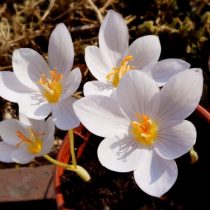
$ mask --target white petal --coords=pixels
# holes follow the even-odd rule
[[[190,70],[179,73],[171,78],[161,90],[160,99],[161,103],[160,104],[160,110],[156,119],[162,124],[167,124],[171,121],[177,122],[175,121],[183,121],[187,117],[194,111],[198,104],[200,100],[202,94],[203,84],[203,77],[201,69],[190,69]]]
[[[32,89],[37,90],[39,89],[38,84],[38,82],[42,74],[48,74],[49,67],[41,55],[32,49],[26,48],[22,48],[15,50],[13,53],[12,60],[13,70],[16,76],[20,81],[22,83],[26,86]]]
[[[71,72],[64,75],[63,74],[64,78],[62,79],[63,89],[63,94],[61,100],[65,99],[75,93],[77,89],[78,89],[81,82],[82,77],[81,72],[79,68],[75,68],[75,69],[71,71]]]
[[[110,62],[108,58],[103,53],[101,49],[95,46],[88,46],[85,50],[85,61],[90,71],[95,78],[100,81],[106,81],[106,76],[109,71],[114,67],[112,63],[111,65]]]
[[[192,148],[196,141],[196,130],[194,126],[191,122],[185,120],[181,123],[173,127],[161,130],[158,133],[158,138],[156,141],[155,147],[154,148],[157,153],[157,154],[166,159],[174,159],[179,157],[186,153]]]
[[[26,95],[22,95],[18,102],[19,108],[19,112],[24,114],[28,117],[33,119],[40,120],[45,118],[50,114],[51,110],[52,109],[50,104],[45,100],[43,100],[43,98],[40,94],[34,95],[36,94],[24,94]]]
[[[35,156],[32,154],[26,151],[25,148],[20,148],[22,149],[16,149],[12,154],[11,152],[11,157],[12,161],[20,164],[26,164],[30,162],[34,159]]]
[[[94,95],[110,96],[113,92],[114,89],[113,86],[108,83],[103,82],[99,81],[95,81],[97,80],[93,81],[90,81],[85,83],[83,87],[83,91],[85,96]]]
[[[165,193],[172,187],[176,180],[178,173],[177,165],[176,164],[174,160],[167,160],[160,157],[154,153],[151,153],[151,155],[148,154],[143,161],[139,161],[139,166],[134,172],[134,178],[137,184],[143,191],[152,196],[159,197],[163,195]]]
[[[160,61],[151,69],[151,73],[154,80],[156,80],[157,83],[158,81],[158,85],[161,86],[165,85],[166,82],[173,76],[178,73],[190,68],[190,64],[182,60],[178,59],[166,59]]]
[[[57,127],[60,129],[64,130],[68,130],[76,127],[79,126],[80,122],[75,113],[73,109],[73,104],[76,100],[75,98],[71,97],[70,97],[66,99],[61,101],[53,107],[52,114],[53,119],[56,126]]]
[[[19,97],[20,97],[21,93],[27,93],[32,91],[33,90],[23,85],[17,78],[13,72],[5,71],[4,72],[0,72],[0,96],[5,99],[12,102],[17,102]]]
[[[128,47],[128,38],[129,40],[128,34],[128,30],[127,25],[126,25],[122,16],[112,10],[109,10],[103,21],[103,22],[100,28],[99,35],[99,44],[100,48],[104,51],[109,59],[109,66],[116,67],[119,60],[127,49]]]
[[[23,123],[25,126],[29,127],[33,127],[35,130],[40,131],[40,129],[43,130],[45,122],[45,120],[34,120],[30,118],[28,118],[25,114],[21,113],[19,113],[19,122],[20,120],[22,124]]]
[[[58,71],[63,73],[66,71],[70,71],[72,67],[74,58],[74,52],[73,45],[70,33],[65,25],[61,23],[62,24],[58,24],[52,33],[49,40],[48,53],[49,64],[51,69],[54,69],[56,66],[58,69]]]
[[[117,100],[125,112],[131,119],[135,119],[136,117],[136,113],[143,114],[150,114],[154,112],[155,111],[151,110],[150,102],[154,96],[158,93],[159,93],[159,89],[155,81],[152,79],[147,75],[137,70],[134,70],[127,73],[126,74],[121,80],[119,85],[116,91],[116,94]],[[155,104],[157,108],[158,106],[159,108],[159,104]]]
[[[13,162],[10,156],[11,156],[11,154],[15,149],[16,148],[12,146],[8,144],[7,144],[4,142],[0,142],[0,161],[2,162],[9,163]]]
[[[128,53],[126,54],[131,55],[135,58],[129,64],[133,65],[137,69],[141,69],[147,65],[150,64],[155,64],[158,60],[160,56],[161,50],[160,42],[158,37],[153,35],[146,35],[148,36],[144,36],[137,39],[129,46]]]
[[[18,137],[16,133],[17,130],[26,136],[28,135],[28,133],[25,127],[17,120],[13,119],[8,119],[10,120],[5,120],[0,123],[0,135],[3,140],[3,141],[12,146],[16,146],[19,142],[20,144],[20,139]]]
[[[19,113],[19,121],[23,124],[28,127],[31,126],[31,123],[29,119],[25,114],[21,113]]]
[[[42,156],[49,153],[51,150],[54,144],[54,136],[51,136],[51,137],[44,141],[42,146],[42,150],[39,154],[39,156]]]
[[[47,130],[49,135],[51,136],[54,135],[55,130],[55,126],[53,120],[52,116],[51,118],[50,116],[46,121],[46,130]]]
[[[39,155],[41,156],[47,154],[51,151],[52,148],[54,143],[54,139],[55,127],[54,123],[52,119],[52,117],[49,117],[46,122],[46,126],[45,124],[46,129],[45,130],[46,134],[44,139],[43,146],[42,150]]]
[[[133,137],[122,135],[124,134],[119,134],[112,137],[106,138],[101,142],[98,148],[97,152],[99,160],[102,165],[110,170],[118,172],[127,172],[132,171],[137,168],[139,164],[139,160],[141,157],[142,153],[138,143],[131,138]]]
[[[126,131],[128,131],[128,127],[130,123],[123,115],[120,108],[116,102],[110,98],[108,97],[96,95],[91,95],[93,96],[88,96],[81,99],[76,102],[75,102],[73,106],[76,114],[85,127],[93,133],[99,136],[105,137],[112,136],[118,133],[123,133]]]

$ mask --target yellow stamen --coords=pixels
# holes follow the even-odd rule
[[[42,95],[47,99],[49,103],[56,103],[59,99],[61,95],[62,91],[62,87],[61,80],[63,76],[61,73],[58,73],[56,68],[54,69],[49,71],[50,78],[46,78],[48,77],[44,74],[42,74],[38,82],[41,86],[43,90]]]
[[[136,67],[128,65],[129,61],[133,60],[133,56],[129,55],[127,56],[126,56],[122,59],[121,64],[119,67],[113,68],[112,69],[106,76],[106,79],[111,82],[114,87],[117,87],[119,83],[119,82],[124,75],[126,73],[131,70],[135,68]]]
[[[18,147],[23,143],[25,143],[27,146],[28,151],[33,154],[38,154],[42,149],[43,140],[38,136],[46,135],[43,133],[37,133],[34,129],[30,128],[29,133],[29,137],[27,137],[22,133],[20,131],[16,131],[16,134],[20,141],[16,146],[17,147]]]
[[[137,114],[137,121],[132,121],[131,124],[131,132],[137,141],[138,141],[143,144],[148,146],[153,144],[155,141],[158,135],[158,127],[156,123],[148,116],[143,114],[141,116],[138,112]]]

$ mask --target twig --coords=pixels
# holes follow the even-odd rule
[[[115,0],[107,0],[103,7],[100,8],[100,12],[103,13],[104,13],[106,8],[111,4],[115,2]]]
[[[41,18],[41,22],[43,22],[49,14],[55,3],[55,0],[51,0],[49,5],[43,16]]]
[[[0,67],[0,71],[5,70],[12,69],[12,65],[8,65],[10,66],[6,66]]]
[[[87,1],[95,12],[100,23],[101,24],[103,20],[103,17],[100,10],[98,8],[93,2],[92,0],[87,0]]]
[[[88,24],[90,25],[85,25],[73,27],[71,28],[71,32],[79,31],[88,30],[94,29],[98,27],[97,26],[93,24]]]
[[[8,19],[3,17],[0,23],[0,30],[1,34],[4,39],[5,40],[9,40],[10,38],[10,26],[8,22]]]

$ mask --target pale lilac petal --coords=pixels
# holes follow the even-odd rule
[[[39,80],[42,74],[48,74],[49,68],[47,64],[41,55],[32,49],[28,48],[21,48],[19,49],[18,49],[13,52],[12,61],[13,69],[14,73],[18,79],[22,83],[26,86],[30,88],[35,90],[39,90],[38,83]]]
[[[106,82],[106,76],[109,71],[111,71],[114,66],[112,65],[114,64],[110,64],[110,61],[106,55],[104,55],[101,49],[95,46],[88,46],[85,50],[85,61],[90,71],[95,78],[100,81]]]
[[[191,122],[185,120],[181,123],[173,127],[161,130],[158,133],[158,138],[155,145],[154,149],[157,153],[157,154],[166,159],[175,159],[183,155],[189,151],[192,148],[196,141],[196,130],[194,126]]]
[[[4,72],[0,72],[0,96],[5,99],[12,102],[17,102],[19,97],[21,97],[21,93],[28,93],[33,91],[33,90],[26,86],[18,80],[14,73],[13,72],[5,71]]]
[[[158,85],[161,86],[165,85],[166,82],[173,76],[178,73],[188,69],[190,68],[190,64],[182,60],[178,59],[166,59],[160,61],[151,69],[151,73],[153,78],[157,83],[158,81]]]
[[[99,45],[100,47],[109,59],[109,66],[116,67],[123,54],[127,51],[128,45],[128,40],[129,38],[127,25],[125,24],[124,20],[121,15],[112,10],[109,10],[103,21],[103,22],[100,28],[99,35]]]
[[[34,159],[35,155],[33,155],[33,154],[26,151],[26,148],[22,148],[20,149],[16,149],[12,154],[11,152],[11,157],[12,161],[20,164],[26,164],[30,162]]]
[[[54,144],[54,139],[55,127],[52,117],[49,117],[46,122],[45,127],[46,128],[45,131],[46,133],[43,140],[43,145],[42,150],[39,155],[42,156],[49,153],[51,150]]]
[[[137,113],[142,114],[146,114],[150,115],[152,112],[154,115],[154,110],[151,109],[151,107],[150,102],[155,95],[159,93],[159,89],[155,81],[152,79],[147,75],[137,70],[134,70],[127,73],[126,74],[121,80],[119,85],[116,91],[116,95],[117,99],[116,99],[125,112],[131,119],[135,119]],[[154,105],[158,108],[159,104],[158,103]]]
[[[170,122],[183,121],[187,117],[194,111],[198,104],[200,100],[202,94],[203,86],[203,75],[201,69],[190,69],[190,70],[179,73],[171,78],[161,90],[160,99],[161,103],[160,104],[160,109],[158,114],[156,118],[162,126],[169,124],[174,125]]]
[[[46,134],[47,136],[46,131],[46,123],[44,119],[42,120],[37,120],[29,118],[30,124],[31,122],[31,127],[38,133],[45,133],[44,137]]]
[[[53,107],[52,111],[52,115],[55,125],[60,129],[64,130],[68,130],[76,127],[79,126],[80,122],[75,113],[73,109],[73,104],[76,100],[75,98],[71,97],[70,97],[66,99],[61,101],[54,106]]]
[[[154,65],[158,60],[160,56],[161,50],[160,42],[158,36],[150,35],[146,35],[148,36],[144,36],[137,39],[130,45],[127,53],[128,55],[132,55],[134,59],[129,64],[134,66],[137,69],[141,69],[147,65]]]
[[[25,114],[21,113],[19,113],[19,121],[27,127],[31,127],[32,125],[31,119],[26,116]]]
[[[65,77],[62,79],[63,89],[63,94],[61,98],[61,100],[68,98],[70,96],[75,93],[77,89],[78,89],[81,82],[82,76],[81,72],[79,68],[76,68],[69,73],[66,74],[68,75],[62,75]]]
[[[33,129],[39,133],[45,132],[44,131],[46,128],[46,124],[45,120],[36,120],[29,118],[24,114],[23,113],[19,113],[19,121],[24,124],[24,125],[28,127],[32,127]]]
[[[55,132],[55,126],[53,120],[53,119],[54,118],[50,117],[46,120],[45,125],[45,129],[47,133],[45,137],[45,141],[47,141],[53,137]]]
[[[59,23],[53,31],[50,37],[49,41],[48,52],[48,56],[49,64],[51,69],[57,68],[59,72],[65,73],[63,72],[67,71],[70,71],[72,67],[74,58],[74,50],[72,41],[71,36],[66,26],[62,23]]]
[[[167,160],[160,157],[154,153],[147,154],[146,156],[139,161],[139,167],[135,170],[134,171],[134,178],[137,184],[143,191],[152,196],[159,197],[160,197],[165,193],[172,187],[175,182],[177,178],[178,172],[177,166],[174,160]]]
[[[123,133],[127,131],[130,123],[130,121],[126,119],[121,110],[119,106],[115,101],[108,97],[97,95],[91,95],[93,96],[88,96],[81,99],[76,102],[75,102],[73,106],[76,114],[84,126],[93,133],[99,136],[106,137],[113,136],[117,134],[118,133]]]
[[[0,142],[0,161],[2,162],[9,163],[13,162],[10,156],[11,156],[11,154],[15,149],[15,147],[5,143],[6,142]]]
[[[18,137],[16,133],[18,131],[22,133],[23,135],[27,136],[28,134],[28,133],[26,129],[18,120],[14,119],[8,119],[10,120],[5,120],[1,122],[0,123],[0,135],[3,140],[3,141],[12,146],[16,146],[19,142],[20,144],[20,139]]]
[[[142,154],[143,154],[141,149],[140,148],[138,143],[132,139],[132,136],[127,136],[124,134],[119,134],[112,137],[106,138],[101,142],[98,148],[97,152],[99,160],[102,165],[110,170],[118,172],[127,172],[132,171],[138,167],[139,163],[139,159],[141,159]]]
[[[51,110],[52,109],[50,104],[45,100],[43,100],[43,98],[40,94],[34,95],[36,94],[24,94],[26,95],[22,95],[18,102],[19,108],[19,112],[24,114],[28,117],[33,119],[40,120],[45,118],[50,114]]]
[[[114,89],[113,86],[108,83],[103,82],[99,81],[95,81],[97,80],[93,81],[90,81],[85,83],[83,87],[83,91],[85,96],[94,95],[110,96],[113,92]]]

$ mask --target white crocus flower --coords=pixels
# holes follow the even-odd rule
[[[35,157],[42,156],[50,152],[54,142],[54,135],[55,127],[51,116],[46,120],[48,121],[42,120],[33,120],[26,117],[25,115],[21,114],[20,117],[20,121],[13,119],[5,120],[0,123],[0,135],[3,140],[0,144],[0,161],[8,163],[13,162],[24,164],[28,163],[34,159]]]
[[[32,49],[26,48],[16,49],[13,54],[12,61],[13,69],[14,73],[8,71],[4,72],[0,72],[0,95],[7,100],[18,103],[20,112],[25,114],[30,118],[39,120],[46,118],[52,111],[52,117],[57,127],[64,130],[66,130],[79,126],[79,121],[74,112],[72,105],[76,100],[72,96],[79,86],[81,81],[81,73],[78,67],[70,72],[72,67],[74,58],[74,53],[72,40],[68,30],[64,24],[58,24],[52,33],[49,40],[48,57],[49,67],[41,55]]]
[[[122,16],[110,9],[100,28],[99,35],[99,47],[95,46],[90,46],[85,49],[85,61],[90,71],[97,80],[88,82],[84,86],[84,92],[85,96],[97,94],[109,96],[115,90],[124,74],[133,69],[137,69],[149,74],[154,79],[158,82],[159,86],[163,86],[169,78],[177,73],[189,68],[190,64],[179,59],[166,59],[157,63],[161,52],[161,48],[159,38],[154,35],[149,35],[141,37],[135,40],[130,46],[128,45],[129,39],[128,29]]]
[[[159,197],[169,190],[174,183],[177,177],[177,166],[174,160],[189,151],[195,143],[196,139],[196,131],[194,125],[190,122],[184,119],[194,111],[199,102],[202,93],[203,81],[202,73],[200,69],[191,69],[177,74],[168,81],[164,87],[160,90],[155,81],[145,74],[138,71],[132,71],[126,74],[120,82],[115,94],[115,99],[106,96],[94,95],[85,97],[74,103],[74,108],[75,112],[85,127],[95,134],[105,138],[100,144],[98,150],[98,158],[102,165],[111,170],[119,172],[125,172],[134,171],[134,177],[136,182],[141,189],[150,195]]]

